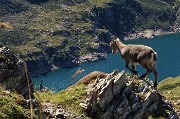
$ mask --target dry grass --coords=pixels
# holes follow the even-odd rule
[[[33,108],[32,101],[31,92],[32,94],[31,90],[29,80],[30,79],[28,73],[27,67],[25,63],[24,62],[25,73],[27,81],[28,87],[29,96],[30,104],[30,118],[33,119]]]
[[[95,71],[93,72],[92,72],[84,77],[80,80],[79,81],[78,83],[82,83],[87,85],[88,84],[97,78],[97,77],[102,78],[107,76],[107,74],[103,72]]]
[[[0,28],[12,29],[12,27],[9,22],[0,22]]]

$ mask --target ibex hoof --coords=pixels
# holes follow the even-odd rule
[[[155,82],[154,84],[154,88],[157,88],[158,83]]]
[[[136,71],[135,70],[134,75],[138,75],[138,71]]]
[[[143,76],[139,76],[141,77],[137,77],[142,80],[146,78]]]

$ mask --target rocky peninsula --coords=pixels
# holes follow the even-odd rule
[[[124,40],[129,40],[142,38],[143,39],[150,39],[154,37],[155,36],[169,34],[176,33],[180,32],[180,27],[178,26],[171,26],[168,30],[158,29],[148,29],[141,31],[137,31],[134,33],[130,34],[126,36],[124,36]]]

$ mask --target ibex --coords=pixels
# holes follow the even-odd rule
[[[136,68],[136,64],[140,64],[141,66],[147,70],[147,72],[143,74],[143,75],[139,77],[141,79],[147,77],[152,71],[154,74],[155,78],[154,87],[156,88],[158,84],[158,74],[156,69],[157,53],[150,47],[143,45],[134,45],[130,44],[126,45],[121,42],[118,38],[116,38],[110,42],[110,46],[112,49],[112,53],[115,54],[119,51],[121,55],[121,57],[125,60],[126,64],[126,68],[130,70],[133,74],[138,75],[138,71],[136,71],[135,66]],[[130,64],[132,64],[132,68],[130,68]]]

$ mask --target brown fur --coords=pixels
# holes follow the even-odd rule
[[[155,79],[154,86],[157,87],[158,74],[156,68],[157,54],[152,48],[144,45],[134,45],[130,44],[126,45],[119,41],[119,39],[115,39],[110,42],[110,46],[112,49],[112,53],[115,54],[119,51],[121,55],[122,58],[126,61],[126,65],[127,69],[129,69],[133,74],[138,75],[138,72],[135,70],[136,64],[140,64],[141,66],[147,70],[148,71],[139,78],[143,78],[147,77],[152,71],[154,73]],[[132,64],[132,68],[130,68],[130,64]]]
[[[82,83],[87,85],[88,84],[95,80],[97,77],[103,78],[107,76],[107,74],[102,72],[97,71],[93,71],[95,72],[92,72],[81,79],[78,83]]]

